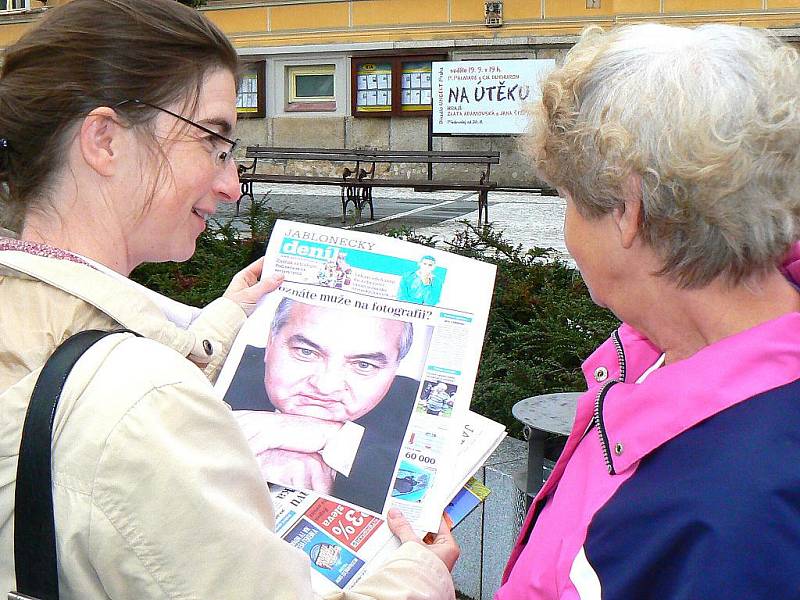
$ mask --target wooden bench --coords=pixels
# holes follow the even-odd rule
[[[489,179],[492,165],[500,162],[500,152],[450,151],[416,151],[361,149],[333,149],[311,148],[303,149],[279,147],[249,146],[246,150],[246,158],[253,162],[240,166],[241,199],[248,196],[253,199],[253,183],[282,183],[339,186],[341,191],[342,211],[342,221],[346,219],[347,208],[352,201],[358,221],[364,207],[369,206],[370,220],[374,219],[373,188],[410,188],[416,191],[451,190],[478,191],[478,224],[484,218],[488,223],[488,192],[498,186]],[[351,163],[343,168],[339,177],[308,175],[290,175],[258,173],[258,160],[289,160]],[[389,178],[376,177],[376,167],[378,163],[401,164],[429,164],[429,177],[425,179]],[[482,165],[483,169],[471,180],[448,180],[434,179],[430,176],[433,164],[469,164]]]

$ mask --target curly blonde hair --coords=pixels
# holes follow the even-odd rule
[[[662,260],[660,273],[685,288],[702,287],[721,275],[734,284],[774,267],[798,236],[800,209],[800,68],[797,51],[763,32],[742,27],[713,24],[691,29],[655,24],[622,27],[606,33],[596,26],[586,30],[561,65],[543,82],[541,103],[533,108],[527,146],[540,178],[569,193],[581,214],[592,219],[622,206],[625,189],[634,174],[640,176],[643,207],[640,235]]]

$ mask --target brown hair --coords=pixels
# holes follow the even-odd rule
[[[34,199],[46,192],[52,174],[61,166],[65,152],[66,134],[76,122],[98,106],[113,106],[125,100],[136,99],[161,106],[185,100],[188,106],[195,102],[205,75],[211,70],[222,68],[238,75],[238,59],[235,49],[221,31],[198,12],[173,0],[75,0],[51,11],[16,43],[6,50],[0,76],[0,140],[8,140],[4,157],[0,148],[0,183],[6,182],[6,191],[0,184],[0,204],[6,203],[8,224],[18,227]],[[132,125],[149,124],[156,112],[136,105],[125,111],[126,118]]]

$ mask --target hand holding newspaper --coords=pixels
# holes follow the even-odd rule
[[[317,494],[270,485],[276,517],[276,531],[284,540],[307,553],[312,563],[312,585],[320,595],[351,587],[377,567],[399,546],[399,541],[392,534],[384,520],[347,504],[323,498]],[[454,484],[449,494],[452,499],[445,508],[445,519],[452,529],[488,496],[489,490],[471,476],[490,455],[505,436],[503,425],[469,411],[462,433],[456,462],[452,466]],[[322,543],[328,550],[328,555],[336,555],[337,562],[319,560],[318,547]]]
[[[315,518],[296,520],[299,510],[280,511],[284,494],[292,497],[288,505],[339,506],[351,508],[377,530],[391,507],[400,509],[418,532],[436,531],[444,508],[480,463],[455,469],[478,364],[493,287],[495,266],[384,236],[281,221],[276,222],[265,257],[264,274],[284,275],[284,284],[264,298],[238,335],[216,385],[232,408],[259,461],[265,480],[291,489],[276,492],[279,532],[282,516],[300,530],[286,535],[320,550],[323,564],[337,542],[313,542],[338,534]],[[361,547],[347,546],[337,556],[350,564],[346,573],[358,573]],[[337,529],[368,542],[372,530],[337,521]],[[339,587],[349,586],[349,577],[329,579]]]

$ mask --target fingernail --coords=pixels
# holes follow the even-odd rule
[[[399,509],[393,508],[388,511],[388,516],[391,518],[396,518],[402,516],[402,512]]]

